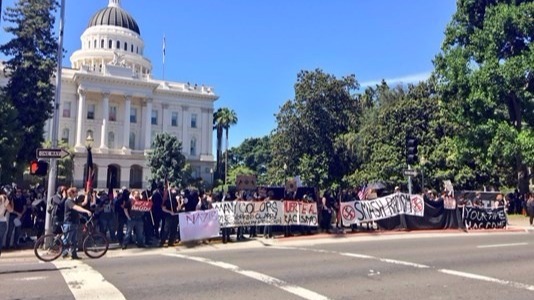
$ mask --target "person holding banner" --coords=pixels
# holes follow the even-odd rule
[[[168,241],[168,246],[174,246],[177,236],[178,238],[178,243],[180,240],[180,236],[178,231],[179,217],[179,212],[183,210],[183,199],[181,195],[173,188],[170,192],[170,196],[166,198],[163,204],[162,209],[165,215],[165,220],[163,229],[161,234],[161,238],[159,246],[163,247],[166,241]]]
[[[123,242],[122,247],[123,250],[126,249],[132,238],[132,235],[135,229],[137,245],[140,248],[144,248],[145,246],[144,228],[143,217],[145,213],[144,208],[146,207],[142,202],[141,196],[139,190],[135,190],[131,192],[131,197],[125,202],[123,210],[127,218],[127,228],[126,235]]]

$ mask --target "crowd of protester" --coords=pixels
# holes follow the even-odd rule
[[[124,250],[134,243],[138,248],[173,246],[180,241],[178,213],[211,209],[214,202],[224,201],[301,200],[318,203],[319,227],[298,225],[282,226],[254,226],[230,228],[221,228],[222,243],[242,240],[262,235],[266,238],[273,238],[273,232],[289,236],[296,234],[306,235],[315,232],[337,232],[343,229],[339,212],[340,203],[356,200],[370,200],[382,195],[379,191],[358,188],[338,191],[327,190],[321,195],[314,189],[308,190],[306,194],[297,195],[296,191],[286,191],[281,195],[276,195],[271,191],[262,190],[219,193],[205,192],[194,188],[181,190],[175,187],[167,188],[161,183],[154,186],[151,190],[131,189],[123,188],[119,190],[99,191],[95,190],[81,191],[76,200],[76,204],[92,212],[98,230],[107,235],[110,242],[119,244]],[[11,185],[2,187],[0,194],[0,254],[3,249],[17,249],[32,244],[34,240],[44,234],[47,205],[47,199],[44,189],[39,186],[27,190]],[[521,195],[516,191],[507,195],[497,194],[491,206],[505,206],[509,214],[529,214],[531,226],[534,218],[534,198],[533,194]],[[423,194],[425,201],[442,201],[453,196],[446,191],[441,193],[431,190],[425,190]],[[458,205],[476,206],[485,207],[479,193],[472,199],[463,195],[457,198]],[[67,188],[61,185],[56,192],[49,200],[58,202],[67,197]],[[135,209],[139,202],[149,202],[145,210]],[[52,221],[54,231],[58,231],[61,223]],[[374,228],[375,224],[371,223],[366,226]],[[357,230],[356,225],[352,225],[352,231]]]

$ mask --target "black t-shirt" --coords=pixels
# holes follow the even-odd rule
[[[152,211],[157,214],[162,212],[163,198],[161,192],[158,190],[156,190],[152,195],[152,203],[153,201]]]
[[[65,206],[64,221],[66,223],[79,224],[80,222],[80,217],[79,212],[72,208],[76,205],[73,199],[68,198],[65,202]]]
[[[178,202],[176,198],[177,195],[175,194],[171,194],[171,197],[165,201],[164,205],[167,210],[174,212],[179,212],[178,207]]]
[[[135,200],[134,198],[130,198],[125,202],[124,207],[125,208],[128,210],[129,215],[131,219],[142,219],[145,213],[145,212],[140,211],[136,210],[132,210],[132,208],[134,201],[143,201],[141,200]]]
[[[21,197],[14,197],[13,200],[13,208],[15,212],[22,213],[23,210],[25,205],[26,205],[26,198],[23,196],[19,196]]]

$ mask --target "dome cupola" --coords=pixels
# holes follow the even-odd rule
[[[129,13],[120,7],[120,0],[109,0],[108,7],[102,9],[92,16],[89,22],[88,27],[99,26],[115,26],[125,28],[131,30],[140,35],[140,31],[139,27],[137,23]]]

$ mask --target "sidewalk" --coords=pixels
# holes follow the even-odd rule
[[[330,234],[324,233],[317,233],[310,235],[297,235],[289,237],[285,237],[282,235],[278,235],[273,239],[255,238],[237,242],[232,242],[226,245],[238,245],[241,247],[245,246],[250,242],[256,241],[272,243],[282,243],[292,241],[302,241],[314,239],[338,239],[341,237],[352,237],[385,236],[415,234],[427,234],[430,232],[434,233],[438,231],[445,234],[450,233],[458,233],[458,229],[440,230],[423,230],[401,231],[394,231],[366,230],[353,232],[349,229],[345,229],[343,233],[334,233]],[[483,230],[471,230],[466,234],[473,233],[515,232],[529,232],[534,233],[534,227],[529,225],[529,218],[521,215],[508,215],[509,226],[505,229]],[[0,262],[7,261],[33,261],[37,260],[30,244],[27,248],[18,250],[3,250],[0,258]],[[168,248],[184,249],[188,249],[212,245],[222,245],[221,238],[212,240],[210,244],[203,244],[199,242],[179,243],[178,245]],[[159,247],[137,248],[133,246],[126,251],[135,249],[135,252],[142,252],[153,249],[168,249]],[[122,251],[119,243],[110,244],[109,251]]]

